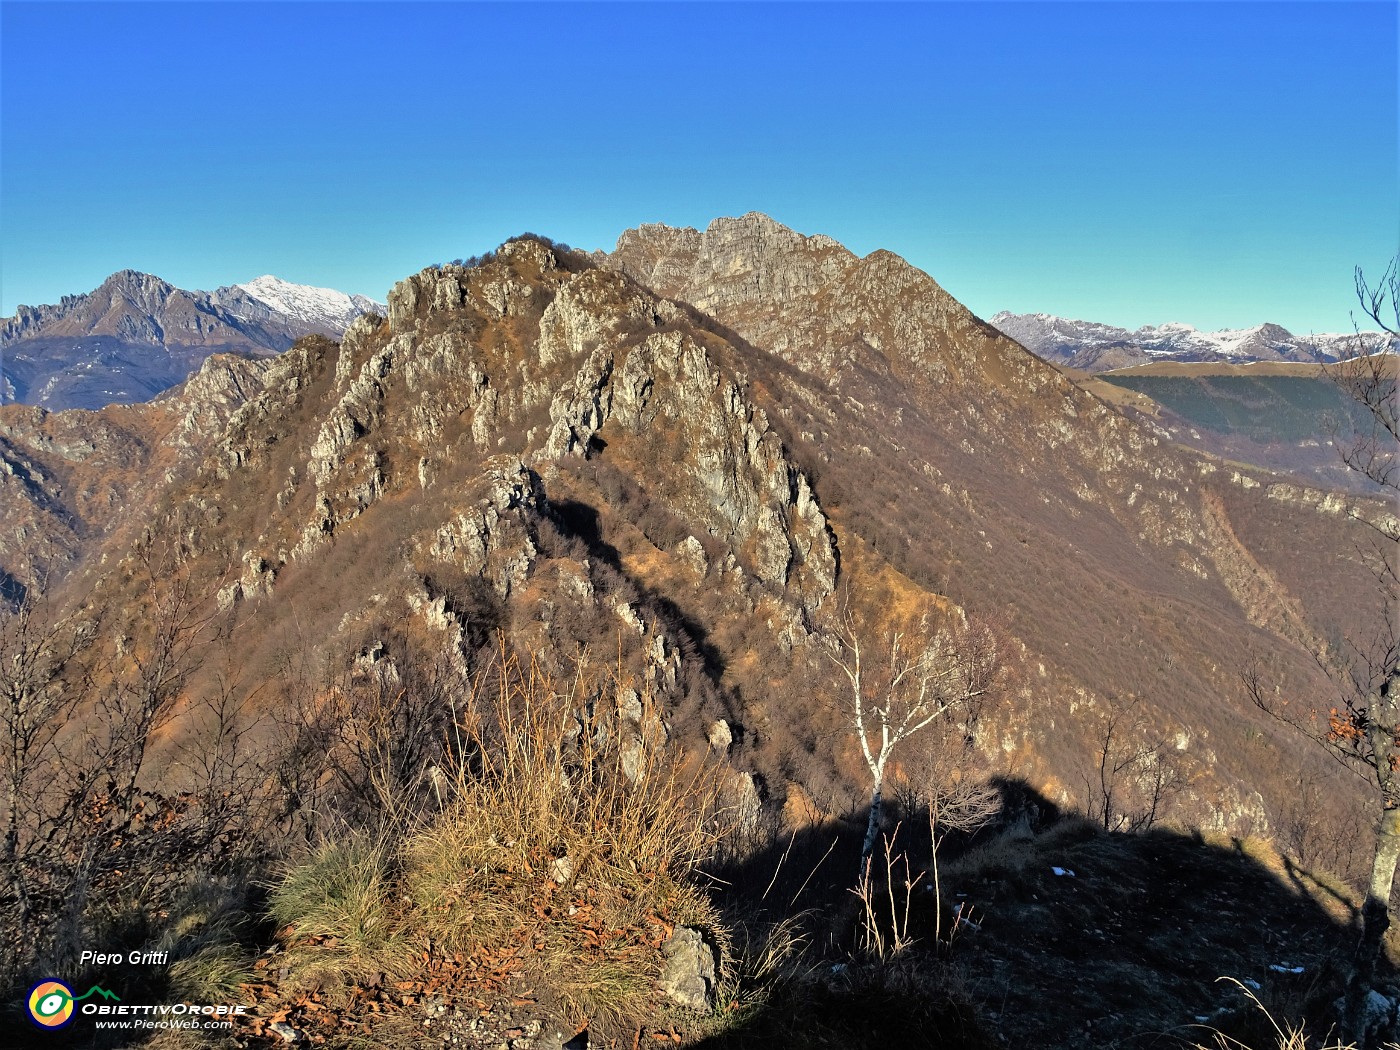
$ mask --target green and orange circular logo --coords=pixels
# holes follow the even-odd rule
[[[74,998],[71,989],[61,982],[53,979],[46,979],[35,985],[31,990],[27,999],[29,1014],[34,1022],[43,1028],[56,1029],[65,1026],[72,1020],[75,1011]]]

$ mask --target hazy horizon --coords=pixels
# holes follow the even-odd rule
[[[1206,331],[1275,322],[1298,334],[1349,331],[1354,265],[1378,276],[1397,249],[1395,6],[1383,3],[572,5],[346,4],[3,4],[0,311],[57,302],[129,267],[188,289],[242,283],[262,274],[382,299],[393,282],[426,265],[481,252],[526,229],[587,249],[610,248],[621,231],[647,221],[703,228],[712,218],[758,210],[804,233],[829,234],[861,255],[884,247],[920,266],[978,314],[1041,312],[1134,328],[1176,320]]]

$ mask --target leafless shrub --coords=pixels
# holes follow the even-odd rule
[[[1110,702],[1096,752],[1097,762],[1094,774],[1085,776],[1085,816],[1109,832],[1137,832],[1149,829],[1162,819],[1171,801],[1183,786],[1183,775],[1168,740],[1150,727],[1134,699],[1125,704],[1115,701]]]
[[[858,932],[857,948],[864,956],[880,962],[889,962],[909,949],[915,942],[910,923],[912,898],[926,875],[922,871],[914,876],[907,852],[896,852],[892,843],[898,832],[897,826],[894,835],[884,836],[881,872],[872,872],[873,857],[867,859],[865,871],[852,892],[861,903],[861,917]]]
[[[111,610],[87,608],[64,617],[32,592],[15,611],[0,611],[0,771],[5,785],[3,850],[0,854],[8,906],[0,910],[8,967],[4,977],[12,980],[37,964],[61,968],[82,943],[96,908],[129,894],[125,887],[140,885],[145,906],[158,909],[160,898],[184,880],[197,860],[207,866],[226,858],[233,842],[225,834],[246,812],[212,770],[205,794],[153,787],[148,766],[154,743],[178,711],[189,677],[224,626],[211,601],[214,588],[198,583],[185,548],[146,536],[137,544],[124,572],[141,593],[139,617],[104,623]]]

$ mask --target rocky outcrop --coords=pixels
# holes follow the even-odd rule
[[[454,518],[438,528],[424,550],[435,561],[449,562],[488,581],[497,594],[507,599],[527,578],[538,552],[535,519],[547,509],[547,502],[539,477],[516,458],[503,455],[486,461],[482,474],[471,489],[480,494]]]
[[[264,378],[271,366],[269,359],[220,354],[212,356],[181,386],[161,396],[161,402],[167,401],[181,414],[164,442],[188,459],[203,453],[211,436],[221,434],[229,421],[239,408],[262,389]]]
[[[371,433],[379,424],[384,396],[383,381],[394,366],[394,351],[387,348],[373,355],[364,365],[324,421],[310,451],[308,470],[318,485],[324,485],[343,462],[345,450],[356,441]],[[347,360],[348,356],[343,349],[341,360]]]
[[[684,455],[687,469],[662,475],[659,488],[672,490],[672,503],[683,515],[743,553],[757,579],[781,589],[794,582],[813,608],[835,587],[835,555],[825,519],[804,476],[791,463],[764,413],[747,401],[740,383],[723,375],[699,344],[678,332],[655,334],[629,353],[616,382],[614,414],[622,428],[640,436],[655,432]]]
[[[540,456],[587,455],[590,441],[611,422],[620,434],[658,453],[657,461],[683,465],[680,469],[656,473],[645,480],[693,528],[729,544],[758,581],[781,590],[792,584],[811,611],[835,588],[836,556],[827,523],[804,475],[792,463],[764,413],[747,400],[741,380],[727,376],[698,341],[676,330],[654,333],[622,353],[596,350],[551,406],[552,427]]]
[[[680,926],[675,929],[662,948],[664,962],[660,983],[661,990],[672,1003],[685,1009],[703,1011],[711,1007],[717,976],[717,952],[707,941],[701,931],[692,927]]]
[[[388,319],[394,334],[414,331],[434,313],[440,315],[466,309],[486,318],[495,320],[528,314],[536,304],[535,296],[543,284],[550,283],[545,275],[558,274],[557,264],[551,250],[533,239],[505,243],[495,255],[507,265],[488,266],[474,272],[460,266],[431,267],[396,284],[388,296]],[[527,273],[536,278],[538,283],[527,278]]]

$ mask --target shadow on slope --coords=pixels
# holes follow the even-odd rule
[[[1275,1045],[1276,1032],[1232,977],[1252,990],[1280,1023],[1304,1023],[1311,1034],[1325,1034],[1359,928],[1350,890],[1298,867],[1262,841],[1158,828],[1137,834],[1108,833],[1077,816],[1065,816],[1023,782],[1004,781],[1002,820],[969,842],[946,841],[940,852],[940,891],[927,874],[917,879],[906,910],[903,863],[895,867],[893,894],[884,881],[875,886],[876,911],[888,939],[891,911],[913,944],[881,961],[859,950],[863,908],[852,892],[864,816],[844,826],[812,827],[774,842],[723,876],[730,905],[750,930],[771,926],[785,909],[806,909],[807,956],[741,1024],[700,1044],[706,1047],[892,1047],[1183,1048],[1212,1043],[1214,1029],[1256,1048]],[[910,876],[931,871],[927,815],[909,814],[893,849],[910,853]]]

